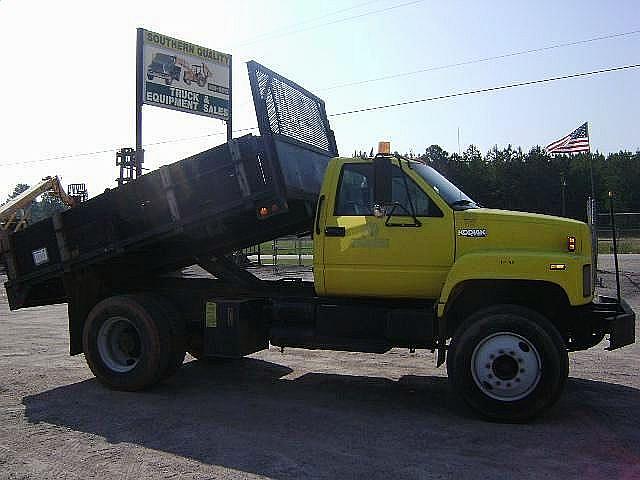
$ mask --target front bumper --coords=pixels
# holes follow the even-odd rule
[[[635,313],[625,300],[622,298],[619,304],[616,298],[599,295],[594,298],[594,302],[591,305],[593,314],[597,316],[605,333],[609,333],[609,346],[606,350],[613,350],[635,343]]]

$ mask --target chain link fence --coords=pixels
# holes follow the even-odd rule
[[[244,249],[242,252],[243,257],[251,264],[263,266],[290,266],[307,267],[312,265],[313,261],[313,240],[309,237],[282,237],[277,239]]]
[[[618,212],[614,214],[614,219],[617,239],[618,253],[640,253],[640,212]],[[596,229],[598,241],[598,253],[613,254],[613,247],[612,224],[610,213],[598,213],[597,218]]]

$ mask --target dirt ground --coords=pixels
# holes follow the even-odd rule
[[[271,349],[242,360],[209,364],[188,359],[179,374],[146,393],[111,392],[96,382],[81,356],[68,357],[66,306],[60,305],[9,312],[3,287],[0,298],[0,479],[44,478],[201,479],[273,478],[278,479],[321,478],[331,479],[486,478],[640,479],[640,348],[638,344],[610,353],[603,350],[605,343],[585,352],[571,354],[571,370],[566,392],[555,408],[528,425],[491,424],[478,419],[449,391],[445,369],[436,369],[433,354],[396,349],[383,355]],[[624,296],[640,312],[640,256],[622,256]],[[611,274],[602,273],[604,291],[611,293],[615,283]],[[599,267],[606,272],[613,269],[610,259],[603,256]]]

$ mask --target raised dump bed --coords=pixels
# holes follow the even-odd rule
[[[67,301],[68,295],[63,278],[91,269],[107,280],[156,275],[196,263],[198,259],[223,256],[235,250],[285,235],[306,233],[311,230],[317,197],[328,160],[337,155],[335,140],[328,123],[323,101],[292,82],[254,62],[248,62],[249,74],[261,136],[248,135],[153,171],[123,186],[110,190],[80,205],[14,234],[3,242],[9,280],[6,285],[12,309]]]

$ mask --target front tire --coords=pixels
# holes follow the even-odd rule
[[[507,422],[519,422],[528,420],[554,404],[562,392],[568,376],[568,357],[566,347],[560,334],[548,320],[538,313],[529,309],[513,305],[499,305],[482,310],[471,316],[459,327],[450,344],[447,359],[448,376],[453,387],[473,409],[489,419]]]
[[[159,302],[149,295],[123,295],[108,298],[98,303],[90,312],[85,323],[83,335],[83,345],[86,361],[91,370],[99,381],[110,388],[118,390],[135,391],[147,388],[178,369],[178,349],[174,349],[171,334],[171,321]]]

